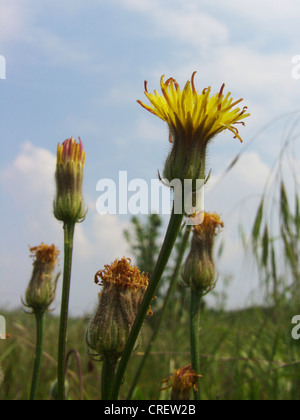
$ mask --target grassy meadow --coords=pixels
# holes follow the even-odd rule
[[[201,351],[201,398],[207,400],[300,400],[300,340],[293,340],[291,334],[292,328],[291,319],[296,313],[288,307],[266,309],[257,307],[254,307],[240,311],[228,312],[202,309]],[[162,380],[167,378],[173,369],[187,365],[190,359],[188,332],[186,327],[188,312],[176,306],[166,312],[164,324],[153,345],[133,397],[135,400],[144,399],[148,400],[168,399],[170,390],[160,391]],[[0,400],[27,400],[29,395],[34,358],[35,330],[34,318],[21,311],[6,313],[8,339],[0,341],[0,361],[5,378],[0,388]],[[75,349],[79,356],[82,373],[78,374],[78,364],[74,353],[70,356],[67,377],[69,390],[68,398],[74,400],[82,399],[93,400],[100,399],[101,373],[101,363],[91,359],[87,352],[85,336],[89,321],[89,317],[78,319],[70,319],[67,346],[68,350]],[[46,400],[51,398],[50,390],[56,376],[58,318],[48,315],[46,319],[46,333],[40,382],[37,398]],[[131,360],[119,398],[125,399],[132,379],[145,347],[142,343]],[[147,321],[143,331],[143,343],[146,343],[155,322],[155,315],[151,320]]]

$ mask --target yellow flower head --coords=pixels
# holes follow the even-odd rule
[[[184,134],[186,142],[199,141],[206,143],[211,138],[221,131],[228,129],[234,133],[234,137],[242,141],[237,128],[232,124],[245,123],[240,121],[251,114],[246,113],[247,107],[241,109],[235,106],[244,99],[239,99],[235,101],[230,97],[231,93],[223,94],[225,84],[223,84],[219,92],[210,98],[211,87],[206,88],[199,94],[195,88],[194,79],[196,72],[194,72],[190,81],[187,82],[183,90],[181,90],[179,85],[175,79],[170,78],[164,83],[164,76],[161,77],[161,86],[162,96],[155,89],[154,94],[149,93],[147,87],[147,82],[145,82],[145,94],[149,100],[152,106],[146,105],[140,101],[137,102],[150,112],[167,122],[170,128],[171,132],[174,136]]]
[[[178,179],[182,180],[187,179],[205,179],[205,167],[206,149],[209,142],[216,134],[228,129],[242,142],[239,132],[235,125],[240,124],[245,125],[242,120],[250,115],[246,111],[247,107],[240,108],[236,106],[243,100],[241,99],[234,101],[231,97],[231,93],[224,94],[224,83],[219,92],[211,96],[211,87],[203,89],[200,93],[196,90],[194,80],[195,72],[182,90],[175,79],[170,78],[164,82],[164,76],[161,77],[161,95],[156,90],[150,94],[145,81],[145,94],[151,105],[144,104],[141,100],[136,101],[147,110],[160,118],[168,124],[170,131],[170,142],[174,145],[166,161],[164,172],[164,178],[168,180]]]
[[[161,389],[164,390],[172,387],[172,400],[189,400],[189,394],[191,389],[197,390],[196,384],[197,382],[197,378],[202,378],[202,376],[196,374],[194,370],[192,370],[191,365],[189,365],[183,368],[175,370],[172,376],[162,381],[162,383],[168,383],[169,385],[165,388]]]

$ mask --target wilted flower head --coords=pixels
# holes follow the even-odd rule
[[[38,311],[42,312],[46,311],[54,300],[55,299],[56,287],[59,274],[53,274],[57,263],[59,252],[55,245],[47,245],[41,242],[41,245],[30,248],[31,257],[34,259],[32,276],[26,291],[24,305],[32,309],[33,312]]]
[[[166,379],[161,382],[169,385],[161,390],[172,388],[171,400],[190,400],[190,393],[191,389],[197,392],[196,383],[197,385],[197,379],[202,377],[201,375],[197,375],[195,371],[191,368],[191,364],[185,367],[174,371],[173,375]]]
[[[102,291],[99,295],[99,302],[97,311],[87,333],[87,341],[90,348],[98,355],[102,356],[104,355],[114,361],[120,357],[124,349],[128,337],[147,288],[149,280],[146,274],[140,272],[138,268],[132,265],[130,259],[126,258],[116,259],[111,265],[106,265],[104,270],[99,270],[95,276],[95,282],[103,287]],[[149,308],[149,315],[152,313]]]
[[[205,88],[199,94],[195,87],[194,80],[195,72],[182,90],[175,79],[169,78],[164,83],[164,76],[161,77],[161,95],[155,90],[153,94],[148,92],[147,83],[145,81],[145,94],[151,104],[150,106],[138,101],[143,107],[166,122],[170,130],[170,140],[173,144],[172,150],[167,159],[164,171],[164,177],[169,180],[176,179],[205,179],[205,163],[206,149],[209,142],[216,134],[228,129],[233,133],[235,138],[242,140],[235,125],[239,123],[244,125],[243,119],[251,114],[246,113],[247,107],[241,109],[237,106],[243,99],[233,100],[230,92],[224,95],[224,83],[219,92],[210,97],[211,87]]]
[[[85,218],[86,212],[84,206],[82,194],[83,173],[86,156],[80,137],[78,142],[72,137],[63,142],[63,144],[58,144],[57,149],[57,160],[55,177],[56,181],[56,196],[54,202],[54,214],[57,219],[66,223],[71,222],[75,223],[81,221]]]
[[[217,213],[211,213],[205,212],[202,223],[193,227],[193,234],[190,252],[183,267],[182,273],[182,277],[185,283],[192,288],[200,291],[202,295],[206,294],[214,288],[216,283],[217,278],[214,263],[213,252],[215,237],[220,230],[224,227],[224,224],[220,217]]]
[[[220,231],[224,226],[224,224],[220,217],[220,215],[216,213],[205,212],[202,223],[194,226],[194,232],[196,237],[205,242],[207,248],[212,252],[212,249],[214,238]]]

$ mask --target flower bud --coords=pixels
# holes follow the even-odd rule
[[[130,259],[123,258],[115,261],[110,265],[106,265],[104,270],[99,270],[95,276],[95,282],[103,287],[102,291],[99,295],[98,309],[87,333],[87,342],[89,347],[95,352],[97,356],[105,356],[113,362],[117,361],[121,356],[145,293],[149,280],[146,274],[139,271],[137,267],[131,265]]]
[[[205,213],[203,221],[201,224],[193,227],[193,234],[190,252],[183,267],[182,273],[182,277],[185,283],[193,289],[200,291],[203,296],[216,287],[215,286],[217,277],[213,257],[214,240],[217,233],[224,225],[218,214]]]
[[[42,245],[30,248],[31,255],[34,259],[32,276],[26,291],[24,305],[30,308],[35,312],[37,311],[44,312],[47,310],[55,298],[56,288],[59,274],[55,275],[54,272],[56,266],[59,250],[53,245],[49,246],[42,243],[40,244]]]
[[[84,207],[82,192],[83,176],[83,172],[86,155],[80,138],[78,143],[72,138],[65,140],[62,145],[58,144],[57,149],[57,161],[55,177],[56,181],[56,196],[54,202],[54,214],[57,219],[66,223],[76,223],[84,220],[87,212]]]
[[[197,391],[196,382],[197,384],[197,378],[201,378],[202,376],[196,374],[194,370],[191,369],[191,364],[185,367],[174,371],[172,376],[162,381],[162,383],[171,383],[166,388],[161,389],[164,390],[172,387],[171,400],[190,400],[190,392],[192,388],[195,391]]]

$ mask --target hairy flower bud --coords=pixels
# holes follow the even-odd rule
[[[56,196],[54,202],[54,214],[57,219],[66,223],[76,223],[81,221],[85,218],[87,211],[84,207],[82,192],[83,177],[83,173],[86,155],[80,137],[78,144],[72,136],[72,138],[65,140],[62,145],[58,144],[57,149],[57,161],[55,177],[56,181]]]
[[[30,248],[31,255],[34,259],[32,276],[26,291],[24,305],[36,312],[36,311],[45,312],[49,307],[55,298],[56,288],[59,275],[54,273],[59,253],[59,250],[53,245],[49,246],[41,242],[41,245]]]
[[[193,234],[190,252],[183,267],[182,273],[182,277],[185,283],[193,289],[200,291],[203,296],[216,287],[215,286],[217,277],[213,257],[214,238],[218,232],[224,225],[218,214],[205,213],[204,218],[202,223],[193,227]]]
[[[193,369],[192,371],[191,364],[185,367],[174,371],[172,376],[162,381],[162,383],[170,383],[168,386],[162,389],[163,390],[170,388],[172,388],[171,400],[190,400],[190,392],[192,388],[195,391],[197,391],[196,385],[197,379],[202,377],[201,375],[197,375]]]
[[[94,351],[97,356],[104,356],[115,362],[122,355],[125,345],[143,299],[149,280],[146,274],[139,271],[137,267],[131,265],[130,259],[123,258],[115,261],[110,265],[106,265],[104,270],[98,271],[95,276],[95,282],[103,287],[102,291],[99,295],[98,309],[87,333],[87,342],[90,349]]]

